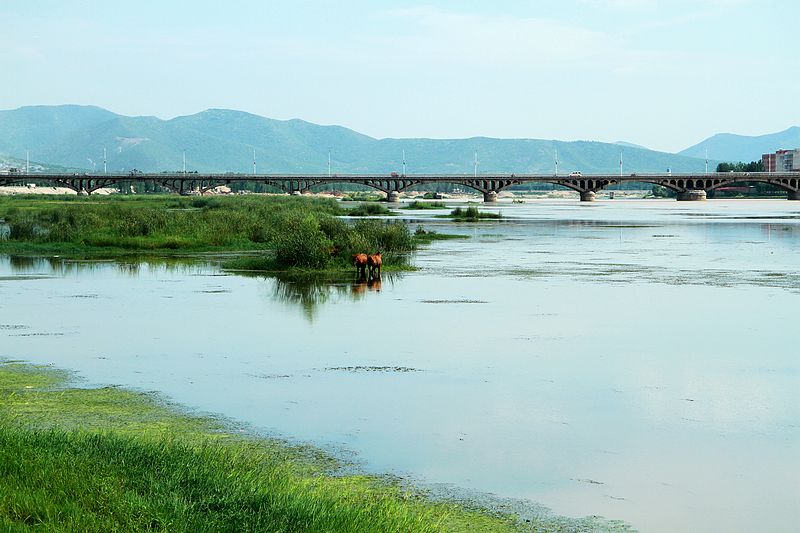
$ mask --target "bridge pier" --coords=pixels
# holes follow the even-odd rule
[[[583,202],[591,202],[595,201],[596,197],[596,193],[593,191],[581,191],[580,194],[580,201]]]
[[[77,193],[78,196],[89,196],[90,193],[85,189],[80,189]]]
[[[496,203],[498,195],[496,191],[488,191],[483,193],[485,203]]]
[[[398,191],[394,190],[387,193],[387,202],[392,203],[399,203],[400,201],[400,196]]]
[[[685,191],[677,193],[677,201],[705,201],[707,197],[706,191],[701,189],[690,189]]]
[[[800,200],[800,191],[789,191],[788,196],[788,200]]]

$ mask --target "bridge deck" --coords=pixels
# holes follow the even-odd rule
[[[634,182],[647,182],[665,187],[677,193],[680,200],[704,199],[707,191],[737,183],[748,182],[768,183],[787,191],[790,199],[800,200],[800,172],[766,173],[751,172],[707,173],[635,173],[627,175],[609,174],[506,174],[496,173],[472,175],[464,174],[417,174],[401,175],[396,173],[342,174],[295,174],[287,173],[265,174],[181,172],[145,173],[135,171],[127,173],[30,173],[10,172],[0,175],[0,185],[36,180],[68,187],[80,193],[90,193],[100,188],[121,183],[150,181],[170,190],[183,193],[193,189],[204,191],[216,186],[240,182],[253,182],[269,184],[287,192],[307,191],[313,187],[326,184],[353,183],[372,187],[388,194],[390,200],[396,200],[399,192],[417,185],[440,183],[461,184],[482,193],[486,201],[494,201],[498,192],[513,186],[528,183],[551,183],[563,186],[580,193],[582,201],[590,201],[598,191],[612,185]]]

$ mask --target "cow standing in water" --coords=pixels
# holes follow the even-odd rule
[[[352,258],[353,262],[353,266],[356,268],[357,274],[359,278],[366,278],[366,271],[368,264],[368,258],[367,254],[360,253],[358,254],[353,254]]]
[[[380,251],[378,253],[367,256],[367,265],[369,269],[369,275],[370,279],[380,279],[381,275],[382,259]]]

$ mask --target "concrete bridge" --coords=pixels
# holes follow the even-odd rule
[[[706,200],[707,191],[742,183],[766,183],[786,191],[789,200],[800,200],[800,172],[774,173],[755,173],[637,174],[623,176],[606,174],[586,175],[575,173],[567,175],[541,174],[489,174],[476,176],[424,174],[406,175],[392,174],[355,174],[321,175],[213,173],[143,173],[135,171],[130,173],[76,174],[58,174],[10,172],[0,175],[0,186],[35,182],[70,188],[80,194],[88,195],[100,188],[117,185],[124,186],[134,182],[149,182],[177,193],[188,194],[192,191],[205,192],[217,186],[240,182],[250,182],[266,184],[290,194],[309,191],[319,185],[348,183],[363,185],[385,192],[390,203],[399,201],[399,193],[413,186],[429,184],[446,183],[467,187],[483,194],[484,202],[495,202],[499,192],[515,185],[530,183],[549,183],[579,192],[581,201],[594,201],[597,192],[613,185],[636,182],[658,185],[674,191],[680,201]]]

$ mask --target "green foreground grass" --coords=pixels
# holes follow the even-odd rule
[[[5,531],[265,531],[422,532],[445,531],[519,531],[512,517],[495,516],[451,503],[430,501],[418,492],[381,478],[358,475],[336,475],[337,462],[314,448],[293,446],[277,440],[248,438],[214,420],[181,414],[151,396],[115,388],[66,388],[68,375],[51,369],[11,363],[0,363],[0,528]]]
[[[148,255],[170,256],[204,253],[247,252],[246,266],[263,270],[286,270],[291,268],[334,271],[348,269],[352,253],[373,253],[382,250],[387,268],[408,269],[408,253],[429,240],[416,238],[402,222],[363,219],[351,223],[337,217],[348,214],[366,216],[389,212],[383,206],[368,203],[348,211],[333,199],[313,199],[281,196],[185,197],[151,195],[88,197],[89,198],[29,196],[0,197],[0,219],[9,226],[4,235],[0,235],[0,253],[23,255],[59,254],[64,256],[111,257],[126,255]]]

